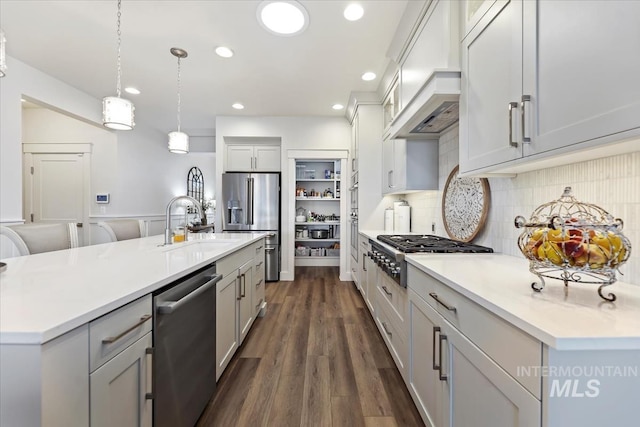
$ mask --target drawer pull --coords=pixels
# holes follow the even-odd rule
[[[440,327],[435,326],[437,327],[433,327],[433,331],[432,350],[432,366],[433,370],[440,370],[440,365],[436,363],[436,337],[437,333],[439,333],[441,329],[440,328]]]
[[[442,372],[442,368],[443,364],[442,361],[442,357],[443,341],[447,341],[447,336],[440,333],[439,338],[439,362],[440,362],[438,367],[439,375],[439,379],[442,381],[446,381],[448,380],[448,376],[443,374]]]
[[[434,299],[441,305],[450,311],[455,312],[457,311],[456,307],[450,305],[440,300],[437,294],[433,292],[432,292],[428,294]]]
[[[147,356],[147,363],[148,361],[147,369],[148,379],[147,384],[150,380],[152,386],[147,388],[152,390],[149,392],[145,393],[145,399],[150,400],[154,400],[155,383],[153,380],[153,362],[154,348],[150,347],[145,349],[145,353]]]
[[[382,288],[385,293],[390,297],[392,296],[392,294],[388,289],[387,287],[383,285]]]
[[[260,299],[259,303],[256,306],[256,310],[258,310],[262,304],[263,303],[263,299]]]
[[[263,279],[259,279],[261,280],[256,284],[256,288],[257,288],[263,283]]]
[[[263,262],[262,260],[261,263],[260,261],[257,265],[256,263],[256,269],[260,268],[262,266]]]
[[[393,333],[388,330],[386,322],[381,322],[383,328],[386,334],[390,336],[391,338]]]
[[[119,334],[115,336],[108,337],[102,340],[102,344],[112,344],[140,326],[153,317],[149,314],[145,314],[147,315],[142,316],[139,321],[129,328]]]

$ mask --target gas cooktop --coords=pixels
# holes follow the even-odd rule
[[[487,247],[458,241],[434,235],[378,235],[376,239],[404,253],[417,253],[421,252],[428,253],[492,253],[494,249]]]

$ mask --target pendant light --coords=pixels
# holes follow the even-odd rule
[[[117,88],[117,95],[103,98],[103,125],[108,128],[118,130],[131,130],[135,126],[134,119],[134,107],[131,101],[121,98],[121,32],[120,28],[121,24],[121,0],[118,0],[117,7]]]
[[[6,40],[5,36],[4,31],[0,29],[0,77],[4,77],[6,74],[6,70],[7,68],[6,63],[5,48]]]
[[[184,154],[189,152],[189,136],[185,133],[181,131],[181,122],[180,118],[181,108],[180,83],[181,59],[185,58],[189,55],[185,50],[178,48],[171,48],[170,50],[171,54],[178,58],[177,69],[177,131],[173,131],[168,134],[169,139],[168,144],[169,151],[175,153]]]

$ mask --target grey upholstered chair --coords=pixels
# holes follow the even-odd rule
[[[98,222],[99,226],[105,229],[112,242],[125,240],[143,237],[147,237],[148,233],[147,224],[145,220],[125,219],[120,220],[115,220]]]
[[[75,248],[79,246],[77,228],[76,223],[36,223],[34,224],[24,224],[5,226],[0,226],[0,235],[6,236],[16,247],[21,256],[65,249]]]

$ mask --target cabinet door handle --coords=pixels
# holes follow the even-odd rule
[[[386,322],[381,322],[383,328],[386,334],[390,336],[391,338],[393,333],[388,330]]]
[[[447,336],[443,334],[439,334],[439,364],[438,368],[439,374],[439,379],[442,381],[446,381],[448,380],[448,376],[443,374],[442,372],[442,368],[443,364],[442,361],[442,357],[443,341],[447,341]]]
[[[141,317],[139,321],[127,329],[115,336],[108,337],[102,340],[102,344],[111,344],[115,342],[134,330],[143,324],[147,321],[153,317],[149,313]]]
[[[242,298],[246,297],[246,274],[243,273],[242,276],[242,292],[241,296]]]
[[[517,141],[513,141],[513,109],[518,107],[518,103],[516,102],[511,102],[508,104],[508,108],[509,132],[509,145],[513,147],[517,147],[518,145]]]
[[[389,291],[387,287],[383,285],[382,288],[385,293],[390,297],[392,297],[392,292]]]
[[[365,255],[363,252],[362,257],[362,261],[363,271],[367,272],[365,271],[367,271],[366,267],[365,258],[366,253]]]
[[[436,326],[437,327],[433,327],[432,344],[433,344],[432,351],[432,369],[435,370],[440,370],[440,366],[436,361],[436,334],[440,332],[441,328]]]
[[[155,395],[155,383],[153,379],[153,362],[154,348],[150,347],[145,349],[145,354],[147,358],[147,376],[148,380],[147,383],[149,383],[149,378],[151,383],[150,388],[148,385],[146,390],[152,390],[145,393],[145,400],[153,400]]]
[[[428,294],[432,297],[432,298],[436,300],[436,302],[437,302],[448,310],[453,312],[457,312],[457,311],[456,307],[452,306],[445,302],[441,300],[440,299],[436,293],[432,292]]]
[[[525,106],[525,102],[531,102],[531,96],[529,95],[522,95],[521,102],[521,114],[522,124],[521,123],[522,130],[522,142],[525,143],[529,143],[531,142],[531,138],[526,136],[525,128],[526,120]]]
[[[352,159],[352,170],[354,173],[356,169],[355,164],[355,160],[357,159],[353,158]]]
[[[392,187],[391,182],[391,175],[392,171],[388,171],[388,188],[391,188]]]
[[[237,280],[239,280],[238,293],[237,300],[241,300],[242,298],[242,275],[240,274],[239,273],[236,279]]]

